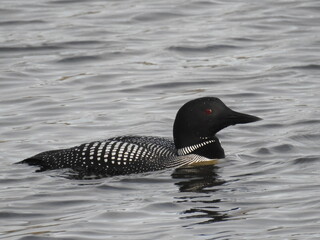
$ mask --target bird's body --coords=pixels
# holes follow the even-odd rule
[[[39,171],[42,171],[54,169],[69,168],[88,175],[94,174],[97,175],[119,175],[144,172],[162,170],[168,168],[176,167],[204,161],[208,161],[211,159],[194,154],[186,154],[201,145],[180,150],[180,156],[176,149],[173,141],[167,138],[144,136],[121,136],[101,141],[97,141],[84,144],[70,148],[43,152],[36,155],[21,162],[31,165],[37,165],[41,166]]]
[[[204,162],[214,158],[224,158],[224,152],[215,133],[226,126],[238,123],[243,123],[256,121],[260,119],[250,115],[235,112],[225,106],[219,99],[206,97],[194,100],[187,103],[181,108],[177,114],[174,126],[174,141],[166,138],[143,136],[124,136],[112,138],[106,140],[87,143],[67,149],[56,150],[44,152],[19,162],[40,166],[40,171],[65,168],[69,168],[82,173],[86,175],[90,174],[101,175],[118,175],[153,171],[186,165],[199,162]]]

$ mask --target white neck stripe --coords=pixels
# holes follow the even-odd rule
[[[177,150],[177,152],[179,156],[184,155],[190,154],[192,152],[202,147],[211,143],[215,142],[215,140],[211,140],[207,141],[197,144],[181,148]]]

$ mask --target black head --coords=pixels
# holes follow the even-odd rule
[[[177,149],[198,144],[206,140],[214,138],[217,132],[226,127],[231,125],[248,123],[257,121],[262,119],[254,116],[233,111],[224,104],[220,99],[213,97],[206,97],[202,98],[199,98],[188,102],[181,107],[176,116],[173,132],[175,145]]]

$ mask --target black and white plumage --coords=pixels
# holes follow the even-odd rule
[[[85,174],[106,175],[118,175],[160,170],[168,168],[176,167],[205,161],[209,161],[214,158],[224,158],[224,152],[215,133],[227,126],[239,123],[244,123],[256,121],[261,119],[254,116],[233,111],[222,103],[221,99],[210,97],[194,99],[181,107],[177,114],[174,125],[174,141],[166,138],[143,136],[124,136],[112,138],[106,140],[87,143],[67,149],[56,150],[40,153],[18,163],[26,163],[40,166],[40,171],[54,169],[69,168]]]

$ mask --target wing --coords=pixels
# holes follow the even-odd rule
[[[40,166],[39,172],[52,169],[69,168],[87,175],[89,174],[104,175],[115,175],[135,173],[159,170],[169,167],[164,164],[177,155],[174,144],[170,139],[155,137],[121,136],[102,141],[97,141],[80,145],[72,148],[66,149],[43,152],[32,157],[24,160],[18,163],[26,163],[30,165],[36,165]]]

